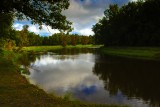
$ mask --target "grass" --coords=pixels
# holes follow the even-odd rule
[[[23,50],[24,51],[43,51],[56,50],[64,48],[63,46],[59,45],[55,45],[57,46],[35,46],[23,47],[22,51]],[[102,46],[103,45],[94,45],[91,44],[87,45],[78,45],[74,46],[70,45],[66,46],[65,48],[94,48]]]
[[[159,60],[160,58],[160,48],[156,47],[104,47],[100,49],[103,51],[102,52],[106,54],[111,55],[126,57],[132,58],[145,59]]]
[[[93,104],[83,103],[78,101],[74,101],[66,100],[66,97],[63,98],[52,95],[50,95],[46,93],[41,89],[38,88],[38,87],[31,84],[26,80],[26,78],[21,75],[18,71],[19,71],[19,67],[12,62],[15,61],[16,61],[16,57],[20,57],[20,55],[13,52],[10,52],[4,51],[0,53],[0,106],[3,107],[13,107],[11,106],[20,107],[62,107],[126,107],[128,106],[114,105],[103,105]],[[13,59],[15,60],[10,60]]]
[[[59,45],[57,46],[35,46],[23,47],[22,51],[23,50],[24,51],[46,51],[53,50],[62,49],[63,47]]]

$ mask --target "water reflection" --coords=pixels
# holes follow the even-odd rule
[[[140,99],[145,100],[143,101],[149,102],[149,106],[154,107],[152,106],[159,107],[160,105],[160,65],[159,67],[160,63],[159,61],[153,61],[139,60],[116,57],[100,55],[97,59],[96,62],[93,72],[97,75],[98,75],[100,79],[104,81],[104,86],[106,90],[108,90],[111,95],[115,95],[120,91],[130,99],[134,97]]]
[[[114,57],[95,54],[95,50],[91,49],[77,50],[73,49],[58,50],[54,52],[49,52],[45,54],[37,55],[36,59],[30,63],[30,73],[29,78],[32,83],[37,85],[42,88],[49,93],[55,93],[61,96],[68,92],[72,94],[74,98],[84,101],[97,103],[101,103],[128,104],[134,107],[150,107],[154,106],[158,107],[160,103],[160,86],[159,79],[160,75],[159,70],[160,72],[159,62],[153,61],[134,60],[132,59],[118,58]]]
[[[92,69],[94,66],[94,55],[92,54],[81,54],[77,55],[72,55],[74,56],[69,55],[43,55],[33,63],[31,63],[32,68],[30,77],[32,81],[33,82],[42,86],[47,92],[51,92],[56,89],[56,93],[60,94],[58,95],[65,94],[63,93],[71,90],[74,88],[81,87],[77,89],[79,89],[87,93],[87,90],[91,89],[91,90],[100,82],[96,81],[98,80],[98,77],[94,75],[93,76]],[[63,60],[61,57],[63,56]],[[88,94],[90,93],[89,91]]]

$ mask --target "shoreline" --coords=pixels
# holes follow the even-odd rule
[[[14,58],[22,56],[20,54],[20,53],[11,52],[7,51],[9,52],[4,52],[4,56],[0,54],[0,88],[0,105],[3,106],[20,106],[27,107],[32,106],[32,107],[36,106],[45,107],[84,107],[129,107],[125,105],[107,104],[95,104],[78,101],[74,101],[66,100],[65,97],[59,97],[55,95],[52,95],[48,94],[43,90],[36,86],[31,84],[25,77],[20,74],[20,70],[19,66]]]

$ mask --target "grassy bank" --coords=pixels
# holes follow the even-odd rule
[[[126,57],[133,58],[144,59],[148,59],[152,60],[150,59],[156,60],[160,60],[160,48],[156,47],[103,47],[102,49],[101,47],[102,52],[106,54],[111,55]]]
[[[101,45],[77,45],[75,46],[69,45],[65,47],[61,46],[62,45],[59,45],[55,46],[35,46],[23,47],[23,49],[21,50],[28,51],[43,51],[56,50],[64,48],[95,48],[103,46]]]
[[[59,107],[123,107],[125,106],[108,105],[104,105],[88,104],[75,101],[66,100],[66,99],[59,97],[51,95],[46,94],[43,90],[38,88],[38,87],[31,84],[27,81],[25,77],[22,76],[19,72],[19,68],[16,62],[18,59],[18,57],[21,57],[21,54],[12,52],[5,51],[1,51],[0,56],[0,106],[5,107],[10,107],[14,106],[19,107]]]

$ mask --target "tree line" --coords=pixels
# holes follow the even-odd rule
[[[30,20],[32,24],[38,24],[40,28],[41,28],[43,24],[49,26],[50,26],[54,29],[58,29],[62,31],[63,32],[69,32],[72,30],[71,25],[72,24],[70,21],[66,20],[66,16],[65,16],[61,14],[63,10],[68,9],[69,5],[69,0],[2,0],[0,4],[0,39],[1,45],[0,43],[0,48],[6,48],[11,49],[15,46],[21,46],[19,47],[26,46],[42,44],[40,41],[43,41],[40,36],[30,32],[28,32],[27,27],[28,26],[24,27],[22,31],[15,31],[12,27],[12,26],[14,19],[19,20]],[[30,37],[36,38],[37,40],[37,42],[32,42]]]
[[[104,11],[104,16],[103,18],[99,20],[99,22],[94,25],[92,29],[94,31],[95,35],[95,40],[97,44],[103,44],[106,46],[160,46],[160,0],[148,0],[142,1],[144,0],[140,0],[136,2],[130,2],[122,7],[118,7],[118,5],[110,5],[109,8]]]
[[[70,34],[68,33],[72,31],[71,25],[72,23],[66,19],[66,16],[62,15],[62,10],[68,9],[69,5],[69,0],[51,0],[53,1],[47,0],[3,0],[0,5],[0,49],[1,49],[5,48],[11,50],[16,46],[21,47],[26,46],[30,46],[51,45],[61,45],[65,47],[67,45],[88,44],[93,44],[94,40],[92,36],[87,36],[75,34]],[[43,24],[49,26],[50,26],[54,29],[59,29],[61,32],[48,37],[43,37],[32,32],[28,32],[28,26],[26,25],[22,27],[24,28],[20,31],[17,31],[12,27],[14,19],[18,20],[22,20],[26,19],[30,20],[32,24],[38,24],[40,29],[41,29]]]
[[[64,47],[68,45],[72,45],[74,46],[78,44],[86,45],[87,44],[94,44],[94,40],[93,36],[89,36],[74,34],[57,33],[50,36],[41,36],[32,32],[28,31],[29,26],[28,25],[24,25],[22,30],[20,31],[16,30],[12,28],[13,29],[8,30],[8,36],[2,36],[0,37],[0,41],[1,43],[0,48],[3,48],[11,50],[16,46],[21,48],[25,46],[45,46],[62,45]]]

